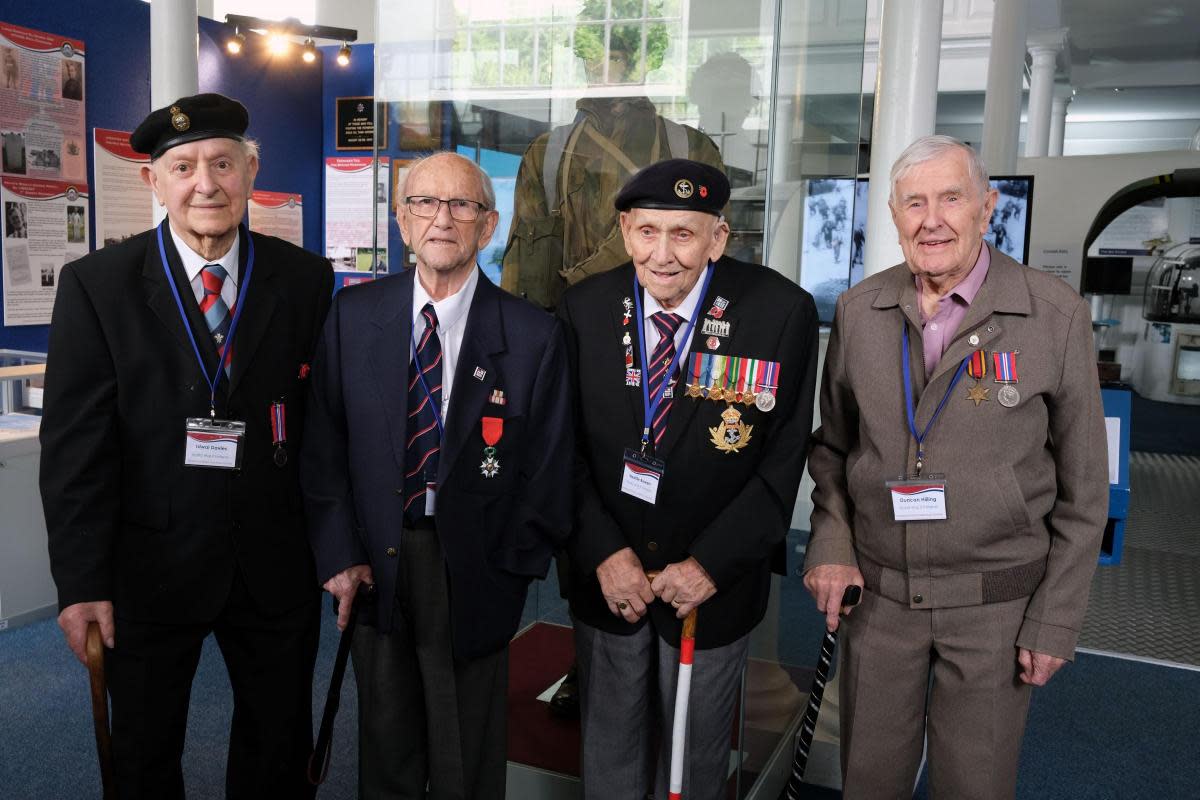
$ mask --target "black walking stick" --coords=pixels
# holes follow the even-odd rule
[[[838,636],[837,631],[827,630],[823,638],[820,652],[809,694],[809,700],[801,726],[795,748],[792,772],[785,793],[786,800],[799,800],[801,786],[806,768],[825,687],[832,664]],[[841,603],[842,607],[855,605],[861,600],[861,587],[854,585],[846,587]]]
[[[316,788],[326,779],[330,764],[333,726],[340,704],[341,689],[351,645],[355,631],[357,617],[361,601],[373,595],[375,589],[374,585],[364,583],[359,586],[351,605],[348,622],[340,637],[325,705],[314,750],[310,756],[306,771],[308,780]]]

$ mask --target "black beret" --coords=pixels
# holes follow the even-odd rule
[[[219,94],[207,93],[178,99],[171,106],[152,111],[131,135],[131,146],[135,152],[151,155],[152,159],[156,159],[171,148],[189,142],[212,138],[226,138],[243,141],[243,135],[249,124],[249,113],[240,102]]]
[[[697,211],[720,216],[730,196],[730,185],[723,171],[707,164],[687,159],[670,159],[646,166],[630,177],[615,199],[617,211],[627,211],[632,208]]]

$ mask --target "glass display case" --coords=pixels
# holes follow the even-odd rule
[[[409,162],[433,150],[453,150],[479,163],[493,180],[500,223],[490,245],[479,254],[480,267],[492,281],[549,309],[568,285],[627,261],[611,200],[636,169],[668,157],[690,157],[725,169],[734,191],[725,215],[732,229],[727,254],[766,265],[803,286],[807,259],[825,276],[824,242],[804,213],[808,187],[815,178],[853,180],[860,170],[863,58],[867,1],[799,3],[782,0],[440,0],[426,5],[378,3],[374,94],[387,129],[376,141],[376,212],[377,250],[390,252],[376,264],[377,274],[409,266],[395,218]],[[778,798],[787,778],[793,743],[824,629],[797,575],[804,535],[794,529],[788,540],[789,574],[775,580],[767,616],[752,636],[750,664],[743,678],[730,761],[729,798]],[[552,571],[550,578],[531,587],[523,629],[512,645],[509,702],[509,796],[577,796],[579,775],[579,723],[552,716],[547,702],[572,659],[570,620]],[[810,505],[802,488],[792,528],[806,530]],[[849,284],[849,258],[834,283]]]
[[[0,349],[0,441],[11,438],[36,434],[42,410],[42,390],[46,356],[40,353]]]

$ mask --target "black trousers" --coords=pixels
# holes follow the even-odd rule
[[[492,655],[466,660],[455,658],[452,651],[448,581],[439,541],[433,528],[403,528],[392,631],[384,635],[364,624],[353,639],[352,655],[359,700],[359,800],[500,800],[505,794],[507,756],[506,737],[507,647]]]
[[[319,595],[315,588],[310,602],[281,616],[264,616],[256,609],[241,577],[236,575],[225,608],[212,623],[171,625],[145,623],[116,618],[115,649],[106,652],[105,671],[112,704],[113,752],[118,796],[123,800],[180,800],[185,797],[181,764],[191,690],[204,639],[213,632],[224,658],[234,695],[234,707],[227,759],[226,796],[229,800],[276,797],[301,798],[312,796],[304,773],[312,742],[312,678],[319,637]]]

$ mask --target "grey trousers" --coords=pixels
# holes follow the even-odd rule
[[[930,796],[936,800],[1004,800],[1015,797],[1018,760],[1030,697],[1030,687],[1019,681],[1015,642],[1028,599],[957,608],[915,610],[868,591],[857,608],[842,621],[841,748],[845,800],[911,798],[927,731]]]
[[[351,648],[359,702],[359,797],[363,800],[490,800],[504,798],[507,765],[506,736],[507,649],[478,659],[456,660],[452,653],[448,585],[439,542],[434,529],[403,529],[393,631],[382,635],[366,625],[357,631]]]
[[[585,800],[643,800],[653,787],[655,798],[668,797],[671,737],[680,652],[663,642],[649,623],[631,636],[608,634],[575,620],[575,638],[581,690],[582,732],[582,775]],[[695,652],[687,726],[682,795],[690,800],[716,800],[726,797],[734,710],[740,679],[748,657],[748,636],[730,645]]]

